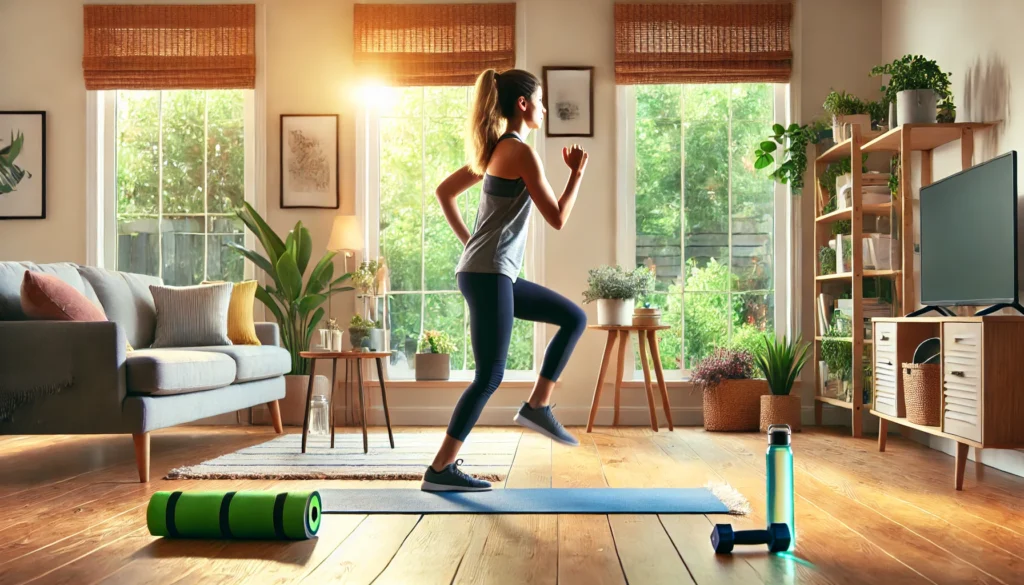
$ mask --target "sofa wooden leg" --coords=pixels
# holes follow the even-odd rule
[[[136,460],[140,482],[145,483],[149,482],[150,476],[150,433],[146,432],[132,435],[134,443]]]
[[[276,400],[271,402],[267,403],[270,413],[274,429],[277,434],[283,434],[283,426],[279,402]]]

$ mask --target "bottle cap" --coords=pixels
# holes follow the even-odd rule
[[[782,424],[770,425],[768,431],[769,446],[781,445],[782,446],[787,446],[791,444],[791,429],[789,425]]]

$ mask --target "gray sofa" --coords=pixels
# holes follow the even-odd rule
[[[112,271],[67,263],[43,264],[0,262],[0,434],[132,434],[141,482],[148,482],[150,431],[267,403],[276,432],[283,433],[277,401],[285,396],[284,376],[290,369],[290,354],[280,346],[277,323],[257,323],[256,329],[263,346],[231,346],[152,349],[156,316],[149,284],[161,284],[160,278]],[[26,270],[48,273],[63,279],[105,309],[109,322],[28,321],[20,306],[20,287]],[[127,353],[126,340],[136,350]]]

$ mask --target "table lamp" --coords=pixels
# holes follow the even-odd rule
[[[359,221],[356,215],[339,215],[334,218],[331,234],[327,246],[327,250],[342,253],[344,260],[344,273],[352,272],[349,266],[349,258],[353,257],[355,251],[363,249],[363,238]],[[331,309],[330,295],[328,295],[329,305],[329,317]]]

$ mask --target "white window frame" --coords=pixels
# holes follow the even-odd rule
[[[618,85],[617,90],[617,156],[618,166],[616,192],[616,262],[623,267],[636,268],[636,210],[635,203],[636,181],[636,147],[635,143],[636,101],[635,85]],[[773,243],[774,247],[773,281],[774,291],[774,304],[773,321],[777,335],[791,336],[796,329],[793,320],[792,302],[794,259],[792,251],[795,240],[793,220],[794,204],[789,186],[774,181],[774,195],[775,209]],[[774,84],[774,122],[788,126],[792,118],[789,84]],[[688,369],[676,369],[664,371],[668,380],[685,381],[691,376]],[[640,379],[632,353],[628,352],[627,370],[633,373],[634,379]],[[685,340],[685,319],[682,333]],[[764,130],[767,137],[769,128]]]
[[[117,90],[87,92],[87,186],[88,195],[87,216],[87,265],[117,270],[117,184],[116,151],[117,145],[116,114]],[[257,153],[256,92],[252,90],[241,90],[244,96],[244,199],[264,213],[257,188]],[[251,262],[244,261],[244,279],[254,278],[255,269]],[[244,229],[244,244],[251,248],[256,244],[255,236]]]
[[[380,147],[379,136],[381,116],[379,110],[366,103],[360,103],[356,127],[357,146],[356,151],[357,185],[356,214],[362,227],[363,239],[362,258],[376,258],[380,256],[379,226],[380,218]],[[544,229],[538,212],[531,214],[525,259],[528,279],[542,285],[544,278],[543,253]],[[504,379],[509,381],[532,380],[536,377],[547,341],[545,323],[534,323],[533,348],[533,368],[529,370],[507,370]],[[450,380],[459,382],[473,379],[474,372],[469,370],[452,370]],[[543,135],[537,134],[535,139],[537,154],[543,157]],[[457,290],[417,291],[408,294],[461,293]],[[356,312],[363,310],[361,301],[357,299],[355,307]],[[403,292],[389,291],[389,294],[407,294]],[[423,316],[421,310],[421,330]],[[468,346],[465,351],[472,352]]]

